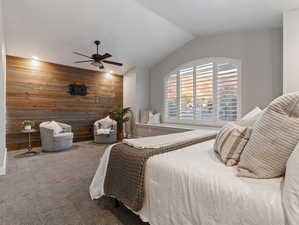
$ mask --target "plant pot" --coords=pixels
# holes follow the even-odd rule
[[[122,141],[124,138],[123,132],[118,132],[117,135],[117,139],[118,141]]]
[[[24,130],[31,130],[32,129],[31,125],[26,125],[25,127],[24,125]]]
[[[117,139],[118,141],[122,141],[124,139],[123,128],[123,124],[119,125],[118,124],[117,131]]]

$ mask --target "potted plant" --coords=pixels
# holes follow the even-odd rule
[[[118,141],[121,141],[123,138],[123,124],[129,120],[129,117],[127,115],[130,111],[131,113],[131,108],[129,107],[125,108],[118,108],[114,110],[109,113],[110,118],[116,121],[117,123],[117,137]]]
[[[22,122],[22,124],[24,128],[24,130],[31,130],[34,125],[34,122],[30,120],[26,120]]]

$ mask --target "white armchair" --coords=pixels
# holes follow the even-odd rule
[[[117,142],[117,122],[106,117],[106,118],[99,120],[94,123],[94,138],[96,143],[103,144],[109,144]],[[99,130],[103,128],[105,129],[107,125],[105,124],[104,126],[105,120],[109,119],[112,121],[112,126],[111,124],[110,130],[107,134],[101,133],[99,133]]]
[[[40,129],[41,139],[43,151],[58,151],[67,149],[72,147],[73,141],[73,135],[71,126],[63,123],[56,122],[62,131],[58,133],[50,126],[48,125],[52,122],[47,121],[49,122],[44,122],[40,124]]]

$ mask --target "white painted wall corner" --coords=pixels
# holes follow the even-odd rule
[[[0,177],[2,175],[6,175],[6,171],[7,159],[7,149],[5,148],[4,152],[3,163],[1,167],[0,168]]]

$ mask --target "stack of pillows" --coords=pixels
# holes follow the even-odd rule
[[[236,123],[228,123],[218,133],[214,146],[215,151],[227,166],[237,166],[237,175],[242,177],[257,178],[261,179],[268,178],[273,178],[283,176],[285,172],[288,159],[299,141],[299,92],[285,95],[278,98],[271,102],[269,106],[263,111],[258,108],[256,108]]]

